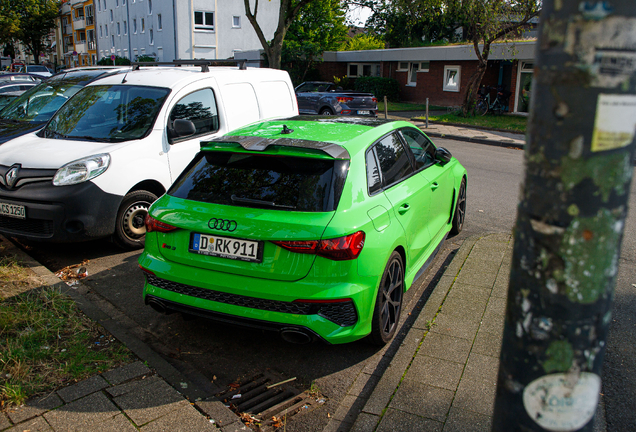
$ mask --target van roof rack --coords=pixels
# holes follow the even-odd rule
[[[132,62],[132,70],[139,70],[139,66],[179,66],[188,65],[201,66],[201,72],[209,72],[209,66],[220,65],[227,65],[228,63],[235,64],[239,67],[239,70],[247,70],[246,60],[227,59],[215,60],[186,60],[178,59],[171,62]]]

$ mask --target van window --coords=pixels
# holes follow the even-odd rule
[[[223,102],[225,106],[225,112],[229,114],[227,120],[229,131],[242,126],[260,120],[258,101],[254,89],[250,83],[236,83],[223,86]]]
[[[218,114],[214,92],[210,89],[204,89],[194,92],[184,97],[175,105],[170,114],[170,126],[174,120],[179,119],[189,120],[193,122],[196,128],[195,136],[215,132],[219,129]],[[188,136],[187,139],[193,138]]]

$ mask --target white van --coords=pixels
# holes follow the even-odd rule
[[[270,69],[235,67],[208,67],[212,62],[191,61],[184,64],[200,64],[201,67],[134,66],[132,71],[94,81],[74,95],[40,131],[24,135],[0,146],[0,234],[41,241],[72,242],[110,236],[123,248],[142,247],[145,234],[144,218],[151,203],[167,189],[200,149],[200,142],[226,133],[231,130],[259,120],[297,115],[298,109],[293,87],[287,72]]]

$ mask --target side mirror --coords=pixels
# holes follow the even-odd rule
[[[447,163],[451,160],[452,156],[452,154],[446,149],[442,147],[436,149],[435,155],[435,159],[439,161],[443,164]]]
[[[181,119],[176,119],[173,123],[173,129],[176,137],[183,137],[192,135],[196,133],[196,128],[193,122],[189,120]]]

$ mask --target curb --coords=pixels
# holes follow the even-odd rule
[[[136,355],[141,360],[147,363],[162,378],[192,403],[206,404],[200,408],[213,419],[230,419],[235,418],[237,422],[242,424],[239,418],[228,408],[223,405],[216,397],[193,382],[166,360],[157,353],[147,344],[131,333],[116,321],[117,319],[109,315],[81,293],[79,289],[72,288],[62,281],[49,270],[30,256],[11,239],[0,235],[0,240],[13,245],[15,254],[22,263],[28,267],[48,285],[56,288],[73,299],[82,312],[89,318],[102,326]],[[76,287],[86,288],[80,282]],[[223,426],[227,427],[230,424],[226,422]]]
[[[429,136],[455,140],[460,141],[469,142],[488,145],[506,148],[513,148],[522,150],[526,147],[522,144],[519,144],[512,142],[495,141],[493,140],[455,135],[444,134],[436,132],[429,132],[425,129],[421,129]]]

